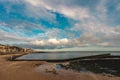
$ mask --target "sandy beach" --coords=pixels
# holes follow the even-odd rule
[[[8,61],[7,58],[13,55],[21,55],[19,54],[9,54],[7,55],[0,55],[0,80],[120,80],[120,77],[110,76],[109,75],[97,74],[90,72],[83,72],[79,73],[75,71],[71,70],[55,70],[55,73],[53,73],[54,67],[56,63],[51,63],[43,61]]]

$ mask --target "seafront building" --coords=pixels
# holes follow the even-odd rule
[[[32,49],[24,48],[22,48],[14,46],[2,45],[0,43],[0,53],[11,53],[24,52],[32,52]]]

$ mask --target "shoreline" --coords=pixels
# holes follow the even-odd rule
[[[7,58],[9,58],[11,56],[17,56],[21,54],[10,54],[8,55],[0,55],[0,70],[1,74],[0,76],[0,80],[120,80],[120,77],[113,77],[99,74],[91,73],[79,73],[75,71],[64,70],[61,72],[62,71],[57,71],[58,74],[54,74],[49,72],[43,72],[40,70],[41,71],[36,71],[35,68],[37,68],[37,67],[51,64],[51,65],[55,64],[59,64],[59,62],[54,63],[50,63],[45,61],[8,61]],[[43,67],[42,68],[44,71]],[[49,69],[49,66],[48,67]]]

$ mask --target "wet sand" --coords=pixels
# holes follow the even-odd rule
[[[79,73],[75,71],[71,70],[56,70],[57,75],[56,73],[55,75],[52,71],[54,70],[52,69],[56,63],[50,63],[42,61],[7,61],[7,58],[13,55],[20,55],[18,54],[9,54],[11,55],[7,54],[9,55],[0,55],[0,80],[120,80],[120,77],[110,76],[99,74],[97,74],[89,72],[85,72]]]

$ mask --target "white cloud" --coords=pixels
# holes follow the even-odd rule
[[[107,15],[107,7],[106,6],[107,0],[101,0],[99,4],[96,6],[96,11],[97,9],[96,14],[96,15],[100,21],[101,20],[102,22],[106,21]]]
[[[61,39],[58,41],[62,44],[67,44],[69,42],[67,38],[63,38],[65,39]]]
[[[80,39],[82,43],[91,44],[95,44],[99,42],[101,40],[99,38],[94,35],[96,34],[89,33],[85,33],[81,35]]]
[[[62,31],[62,30],[55,28],[50,29],[46,30],[45,35],[49,38],[57,38],[57,37]]]
[[[31,5],[35,7],[35,9],[31,9],[33,8],[29,9],[33,11],[33,12],[37,12],[35,14],[39,13],[41,15],[39,12],[41,12],[36,9],[38,8],[39,10],[42,6],[42,8],[47,8],[45,9],[50,10],[54,12],[58,12],[68,17],[78,20],[79,18],[79,20],[82,19],[90,17],[89,16],[89,12],[88,8],[84,8],[79,6],[76,6],[72,7],[74,6],[71,7],[62,3],[62,1],[57,2],[59,1],[52,1],[53,3],[50,2],[46,0],[25,0],[26,2],[31,4]],[[66,1],[65,1],[66,3],[68,2]],[[49,15],[51,15],[50,12]],[[58,3],[60,4],[57,4]],[[34,11],[35,10],[37,11]]]
[[[47,46],[55,46],[56,47],[62,45],[60,46],[65,45],[67,45],[69,41],[67,38],[59,39],[53,38],[51,38],[47,40],[34,40],[29,43],[35,45],[40,46],[44,46],[42,47]]]
[[[59,39],[51,38],[53,39],[48,39],[48,43],[50,44],[57,45],[65,45],[69,42],[67,38]]]
[[[42,46],[45,45],[45,41],[41,40],[37,40],[30,42],[33,44]]]
[[[21,43],[25,43],[29,42],[33,40],[33,38],[27,38],[23,36],[20,36],[14,33],[9,32],[5,32],[1,30],[0,31],[0,43],[8,44],[12,44],[11,45],[15,43],[19,43],[17,44]]]
[[[120,11],[120,4],[119,4],[117,5],[116,6],[116,10]]]
[[[76,20],[80,20],[83,19],[91,17],[89,16],[89,12],[87,8],[75,7],[72,8],[71,6],[71,8],[66,6],[61,6],[60,9],[60,11],[58,11],[68,17],[72,18]]]
[[[36,6],[40,5],[40,1],[42,0],[24,0],[34,6]]]
[[[104,43],[97,43],[98,46],[109,46],[111,45],[107,42],[102,42]]]
[[[71,30],[79,32],[83,32],[80,36],[79,40],[78,38],[76,42],[80,44],[78,45],[84,44],[82,43],[86,44],[90,44],[88,46],[92,45],[105,46],[119,46],[120,42],[119,44],[120,38],[120,28],[119,26],[113,27],[106,25],[106,24],[94,21],[91,20],[90,22],[90,20],[85,22],[75,24],[75,26],[71,28]]]
[[[43,7],[43,5],[46,9],[51,10],[51,7],[44,2],[45,1],[39,0],[25,0],[26,2],[31,4],[32,5],[36,7],[41,7],[39,6]]]
[[[61,43],[57,40],[55,39],[50,39],[48,41],[50,44],[57,45]]]

